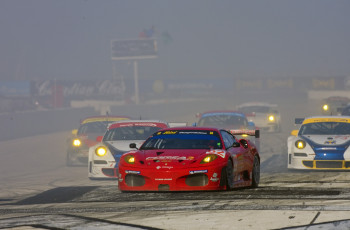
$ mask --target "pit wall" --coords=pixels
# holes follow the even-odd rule
[[[332,96],[346,97],[350,98],[350,91],[344,90],[310,90],[306,93],[308,93],[308,99],[313,100],[322,100]]]

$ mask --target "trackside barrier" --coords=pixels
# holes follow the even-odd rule
[[[92,107],[84,107],[86,108],[72,109],[73,108],[65,109],[60,109],[40,111],[14,112],[12,113],[0,114],[0,141],[19,138],[36,135],[39,135],[56,132],[67,131],[78,127],[80,120],[85,117],[99,115]]]

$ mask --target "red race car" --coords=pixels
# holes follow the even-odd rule
[[[254,144],[248,140],[244,139],[238,139],[229,131],[222,129],[203,127],[179,127],[163,129],[155,133],[142,144],[139,149],[123,154],[119,163],[119,173],[118,186],[121,191],[183,191],[206,190],[229,190],[238,187],[257,187],[260,179],[260,156]],[[251,131],[246,134],[251,135],[259,136],[259,130],[253,132]],[[135,144],[131,143],[130,148],[136,148]],[[235,134],[238,133],[236,129]]]

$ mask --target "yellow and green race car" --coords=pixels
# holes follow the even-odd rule
[[[111,116],[107,115],[105,116],[99,116],[89,117],[82,120],[78,129],[72,130],[71,135],[67,140],[67,153],[66,162],[67,166],[82,165],[87,166],[88,162],[88,155],[89,147],[93,146],[98,143],[96,140],[97,137],[103,135],[106,131],[109,124],[112,123],[123,120],[129,120],[129,117],[121,116]]]

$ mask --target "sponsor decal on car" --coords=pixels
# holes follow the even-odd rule
[[[337,148],[335,147],[322,147],[319,149],[324,150],[337,150]]]
[[[193,131],[180,131],[179,134],[194,134],[199,135],[197,134],[203,135],[207,135],[208,133],[207,132]]]
[[[138,171],[130,170],[126,170],[125,173],[130,174],[139,174],[142,172]]]
[[[149,127],[147,126],[152,127],[157,127],[157,124],[153,123],[132,123],[128,124],[120,124],[120,127],[124,127],[137,126],[142,126]]]
[[[336,139],[343,140],[348,140],[350,137],[350,136],[346,135],[348,136],[337,136],[333,137]]]
[[[146,161],[161,161],[163,162],[168,161],[168,162],[172,160],[192,160],[195,158],[191,156],[190,157],[182,156],[158,156],[156,157],[148,157],[147,156]]]
[[[161,134],[176,134],[178,132],[176,131],[166,131]]]
[[[223,158],[225,158],[226,154],[226,151],[222,150],[211,150],[205,153],[208,154],[214,154],[219,156]]]
[[[336,144],[336,141],[334,140],[328,140],[323,143],[325,144]]]
[[[167,169],[171,169],[174,167],[172,166],[157,166],[156,169],[161,169],[162,168]]]
[[[207,171],[209,170],[192,170],[194,171],[189,171],[190,174],[205,173],[209,172]]]
[[[155,178],[156,181],[172,181],[172,178]]]
[[[220,181],[219,180],[219,178],[217,176],[219,175],[217,173],[213,173],[212,177],[209,179],[214,182]]]

